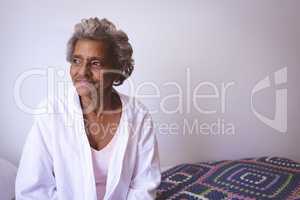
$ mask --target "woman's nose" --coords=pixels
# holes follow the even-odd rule
[[[79,73],[83,76],[89,76],[90,75],[90,71],[89,64],[86,62],[81,64],[83,65],[80,67]]]

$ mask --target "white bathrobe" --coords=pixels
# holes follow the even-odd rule
[[[48,112],[37,116],[27,138],[23,151],[17,175],[16,184],[16,200],[22,200],[32,199],[37,200],[57,199],[60,200],[96,200],[97,198],[90,146],[85,132],[81,108],[79,98],[74,87],[72,86],[65,98],[50,98],[39,105],[47,105]],[[108,168],[106,191],[104,199],[119,200],[127,199],[132,200],[137,199],[141,200],[154,199],[156,194],[156,188],[159,186],[161,179],[157,140],[153,128],[153,123],[150,114],[143,104],[134,98],[119,93],[122,102],[123,110],[119,126],[120,132],[119,132]]]

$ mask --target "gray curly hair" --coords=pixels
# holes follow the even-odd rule
[[[133,52],[132,47],[128,40],[129,40],[127,34],[121,30],[117,30],[116,26],[111,22],[105,18],[100,20],[96,17],[94,18],[82,19],[80,23],[76,24],[74,28],[74,32],[72,36],[69,40],[67,44],[67,61],[71,63],[72,61],[72,56],[76,42],[80,39],[88,39],[99,40],[103,41],[110,46],[110,55],[113,59],[113,64],[115,68],[121,71],[121,76],[118,76],[118,79],[114,81],[113,85],[121,85],[124,81],[124,80],[130,76],[134,68],[134,61],[132,57]]]

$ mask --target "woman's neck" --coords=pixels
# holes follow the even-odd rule
[[[112,111],[113,109],[112,101],[113,97],[113,90],[111,87],[103,92],[96,94],[98,95],[91,96],[93,95],[80,96],[80,100],[83,112],[83,114],[87,119],[93,117],[93,118],[96,117],[102,116],[105,112]]]

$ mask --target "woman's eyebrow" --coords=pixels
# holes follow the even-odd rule
[[[99,60],[104,60],[104,57],[96,56],[94,56],[87,59],[92,60],[98,59]]]
[[[97,60],[104,61],[105,60],[104,57],[98,56],[91,56],[93,57],[89,57],[88,56],[87,61],[89,61],[89,62],[93,60]],[[74,54],[72,57],[73,58],[85,59],[82,57],[84,56]]]
[[[74,54],[72,57],[75,58],[82,58],[82,56]]]

